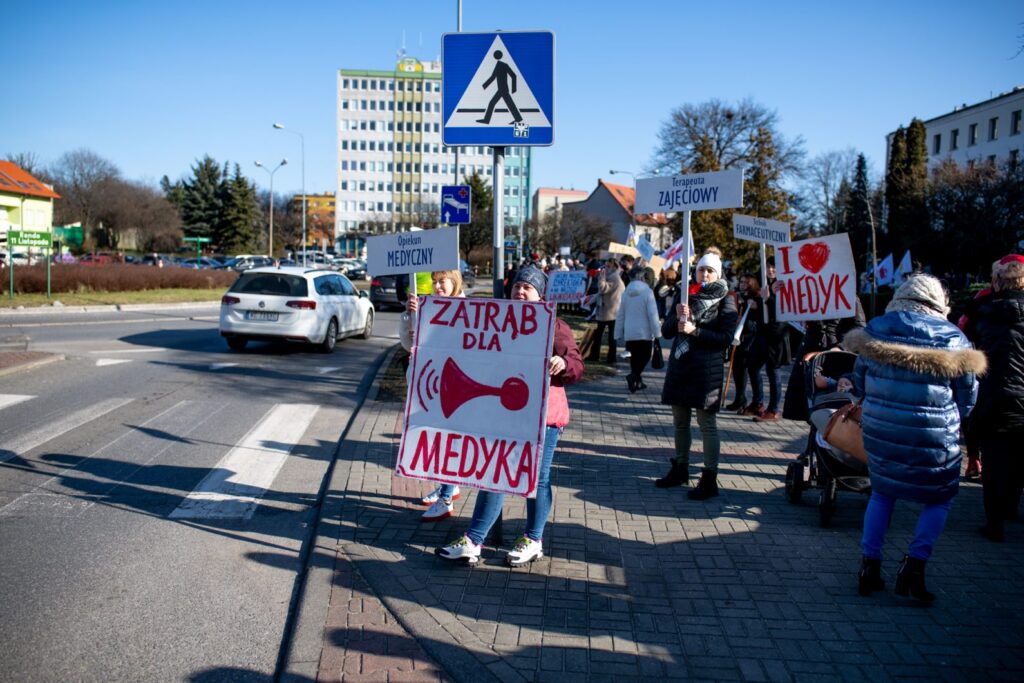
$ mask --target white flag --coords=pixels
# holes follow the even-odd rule
[[[677,260],[685,260],[688,265],[690,260],[695,254],[695,249],[692,236],[692,231],[691,229],[687,252],[685,258],[682,253],[684,246],[684,237],[681,237],[662,253],[661,256],[668,264]]]
[[[913,270],[911,255],[909,248],[895,270],[897,282],[903,282],[901,281],[910,275]]]
[[[875,275],[876,286],[892,285],[893,281],[893,256],[891,252],[883,261],[876,266]]]

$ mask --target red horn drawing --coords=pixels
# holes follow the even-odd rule
[[[466,402],[482,396],[499,396],[501,405],[509,411],[518,411],[525,407],[529,398],[529,386],[521,379],[511,376],[499,387],[484,385],[470,378],[455,362],[452,358],[448,358],[441,373],[440,391],[442,412],[445,418],[449,417]]]

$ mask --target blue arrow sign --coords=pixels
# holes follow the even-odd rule
[[[554,116],[554,33],[549,31],[528,32],[452,33],[443,35],[442,52],[442,92],[443,142],[447,145],[544,146],[553,144]]]
[[[470,208],[471,204],[471,187],[467,185],[456,185],[454,186],[442,186],[440,207],[442,223],[451,224],[467,224],[471,222]]]

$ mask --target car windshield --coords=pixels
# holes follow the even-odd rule
[[[307,283],[305,278],[281,273],[243,273],[231,288],[230,292],[253,294],[304,297],[308,295]]]

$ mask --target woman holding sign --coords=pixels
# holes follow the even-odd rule
[[[461,496],[459,487],[452,484],[441,484],[421,499],[422,504],[430,507],[422,514],[421,521],[426,522],[438,521],[451,516],[453,509],[453,501]],[[462,275],[457,269],[448,271],[436,271],[431,274],[433,292],[437,296],[454,297],[461,298],[465,297]],[[404,349],[411,352],[414,346],[414,332],[416,328],[416,316],[418,308],[418,301],[415,291],[410,291],[407,300],[407,312],[400,317],[399,332],[400,341]]]
[[[505,560],[511,566],[521,566],[543,557],[542,537],[552,502],[550,471],[555,448],[563,429],[569,423],[569,408],[564,386],[574,383],[582,376],[584,366],[571,329],[564,321],[556,319],[552,351],[548,364],[550,380],[546,420],[546,429],[536,489],[536,497],[526,500],[527,518],[525,533],[515,541]],[[449,545],[437,549],[436,554],[444,559],[463,561],[472,565],[479,561],[483,542],[502,510],[504,494],[485,491],[479,491],[470,525],[464,535]],[[527,266],[517,272],[512,289],[512,299],[520,301],[541,301],[547,285],[547,277],[543,271],[533,266]]]
[[[697,264],[696,273],[697,285],[684,304],[678,294],[662,326],[662,336],[673,341],[661,402],[672,406],[675,435],[675,454],[670,471],[655,483],[661,489],[687,484],[689,478],[689,459],[691,444],[691,418],[694,411],[703,437],[704,468],[697,486],[688,492],[689,499],[702,500],[718,495],[717,474],[720,446],[716,418],[721,405],[724,377],[725,354],[731,345],[738,320],[738,312],[734,296],[730,296],[727,282],[721,278],[722,260],[716,253],[706,253]]]

